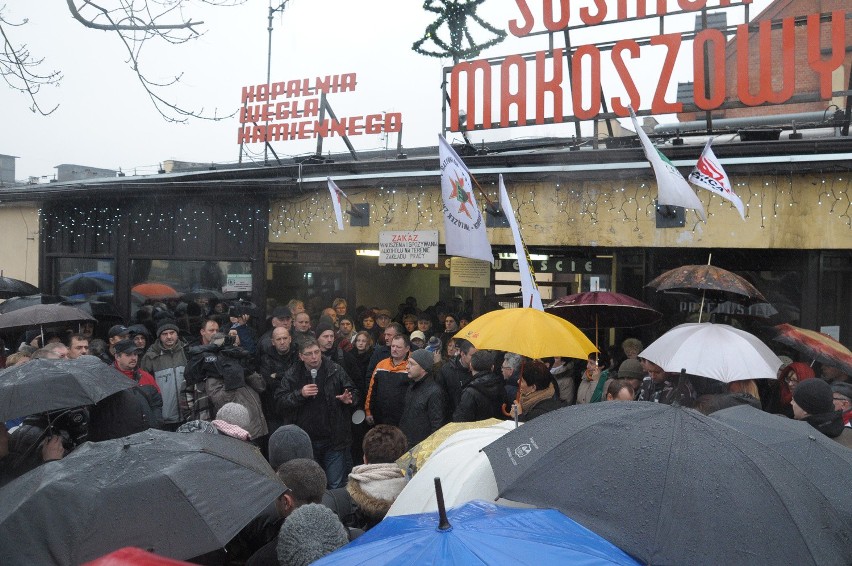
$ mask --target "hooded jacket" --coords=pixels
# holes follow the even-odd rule
[[[179,340],[172,349],[166,351],[160,340],[156,340],[140,360],[139,364],[142,369],[152,374],[160,390],[163,400],[163,422],[168,423],[177,423],[185,421],[188,416],[188,406],[185,394],[185,386],[184,373],[187,362],[187,358],[184,348],[184,344]]]
[[[848,429],[844,425],[841,411],[833,411],[835,412],[807,415],[803,420],[825,435],[846,446],[852,448],[852,429]]]
[[[357,505],[366,521],[365,528],[370,528],[382,520],[408,481],[403,470],[395,463],[385,463],[381,464],[367,464],[354,467],[350,474],[346,488],[352,499]]]

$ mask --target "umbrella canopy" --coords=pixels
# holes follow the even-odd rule
[[[846,524],[852,524],[852,491],[847,483],[838,480],[849,475],[852,468],[852,451],[825,435],[815,430],[809,423],[767,413],[753,407],[743,405],[722,410],[712,413],[711,417],[720,421],[757,441],[776,452],[792,464],[812,482],[841,515],[845,517]]]
[[[498,424],[505,421],[493,417],[485,420],[470,422],[452,422],[443,426],[419,443],[412,447],[395,462],[412,475],[416,473],[439,447],[451,436],[460,431],[478,428],[483,428]]]
[[[110,553],[95,560],[86,563],[82,566],[177,566],[190,565],[191,563],[158,556],[154,554],[138,548],[130,547],[125,547]]]
[[[564,296],[550,303],[545,307],[545,311],[564,318],[578,327],[585,329],[608,328],[630,328],[654,323],[661,318],[662,314],[643,302],[624,294],[604,291],[592,291]]]
[[[432,479],[439,476],[442,480],[444,501],[451,508],[476,499],[491,501],[497,500],[497,487],[491,467],[481,449],[514,428],[514,422],[504,421],[487,427],[462,430],[452,435],[435,450],[400,493],[388,512],[386,516],[393,516],[438,511],[438,505]]]
[[[9,483],[0,494],[0,564],[79,564],[125,546],[135,546],[172,558],[190,558],[222,547],[286,489],[257,449],[251,445],[226,436],[195,433],[173,433],[151,430],[118,439],[84,444],[62,460],[47,463]]]
[[[772,339],[789,346],[810,358],[823,364],[841,369],[844,373],[852,375],[852,352],[840,343],[829,336],[815,331],[801,328],[785,323],[774,327],[777,333]]]
[[[20,296],[31,295],[39,293],[39,289],[33,285],[24,281],[3,276],[1,271],[0,274],[0,299],[7,299]]]
[[[76,323],[88,321],[96,321],[93,317],[74,307],[56,304],[38,304],[0,315],[0,330],[20,330],[35,327],[46,326],[65,323]]]
[[[562,318],[531,308],[510,308],[487,313],[475,319],[457,333],[454,337],[468,340],[478,349],[490,349],[511,352],[536,359],[546,357],[556,356],[587,359],[590,354],[598,351],[592,342],[575,326]]]
[[[158,299],[179,298],[181,294],[172,287],[166,284],[153,282],[146,282],[135,285],[131,288],[131,292],[142,296],[148,299]]]
[[[606,402],[567,407],[538,417],[483,448],[493,468],[501,497],[544,507],[554,507],[611,542],[645,564],[735,565],[784,564],[810,565],[849,564],[852,559],[852,528],[806,475],[777,452],[713,418],[682,407],[640,402]],[[554,489],[553,478],[568,478],[572,483],[570,488]]]
[[[0,314],[6,313],[35,305],[48,304],[55,304],[64,301],[65,297],[57,295],[37,294],[33,295],[21,296],[9,299],[0,304]]]
[[[685,369],[687,374],[700,376],[728,383],[733,381],[755,379],[776,379],[782,361],[756,336],[728,325],[709,323],[686,323],[673,328],[648,346],[638,355],[662,367],[667,372],[677,373]]]
[[[104,398],[134,385],[133,381],[128,379],[114,368],[104,363],[94,356],[82,356],[76,360],[56,359],[38,359],[0,371],[0,421],[61,409],[94,404]]]
[[[107,273],[96,271],[90,271],[73,275],[60,281],[59,286],[60,293],[74,299],[85,298],[86,296],[104,294],[113,294],[115,283],[115,279],[113,275]]]
[[[711,291],[736,294],[756,302],[766,302],[764,296],[750,283],[742,277],[724,269],[711,265],[686,265],[665,272],[646,285],[659,291],[675,291],[696,290]]]
[[[447,512],[451,528],[440,530],[438,513],[419,514],[385,518],[381,523],[348,545],[314,563],[318,566],[364,564],[378,565],[431,564],[497,564],[508,563],[520,565],[564,564],[607,565],[615,564],[632,565],[639,564],[613,545],[555,510],[549,509],[512,509],[476,500]]]

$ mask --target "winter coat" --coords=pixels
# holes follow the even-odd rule
[[[603,386],[601,398],[600,400],[605,400],[606,390],[612,380],[608,377],[609,373],[608,370],[604,370],[597,379],[590,381],[583,374],[582,380],[577,391],[576,402],[578,404],[583,404],[592,402],[593,396],[601,381],[603,381]]]
[[[460,401],[463,388],[470,383],[473,377],[470,371],[466,368],[462,366],[458,358],[453,358],[442,365],[436,381],[444,390],[447,407],[447,420],[450,420],[456,409]]]
[[[368,416],[372,416],[377,424],[386,424],[398,426],[403,412],[404,401],[409,382],[406,358],[395,366],[392,358],[386,358],[378,363],[370,381],[365,403],[365,411]]]
[[[843,445],[852,448],[852,429],[844,426],[842,414],[839,410],[835,412],[807,415],[803,420],[825,435]]]
[[[286,354],[280,354],[270,342],[260,341],[260,347],[259,373],[264,380],[267,388],[262,392],[261,397],[264,413],[270,420],[275,421],[274,395],[287,371],[299,361],[296,344],[292,344]]]
[[[327,425],[333,450],[343,450],[351,445],[351,412],[358,402],[361,394],[342,367],[324,356],[319,370],[317,382],[320,387],[320,394],[315,398],[306,399],[301,393],[302,387],[312,382],[310,374],[302,361],[296,364],[288,370],[274,396],[275,409],[278,415],[287,423],[303,427],[304,422],[310,418],[306,413],[311,407],[313,403],[318,401],[324,403],[328,419]],[[350,389],[354,402],[350,405],[342,404],[335,396],[343,394],[345,389]]]
[[[559,397],[552,397],[538,402],[530,407],[524,409],[524,412],[520,415],[519,420],[522,422],[527,422],[546,413],[562,408],[567,405]]]
[[[245,407],[249,414],[249,425],[246,430],[250,434],[252,439],[258,438],[268,434],[268,426],[263,413],[261,398],[259,393],[265,390],[265,383],[259,374],[253,373],[246,377],[246,385],[233,389],[227,389],[224,380],[216,377],[209,377],[204,384],[207,396],[212,406],[211,417],[215,415],[221,407],[230,402],[237,403]]]
[[[370,528],[383,519],[401,491],[406,485],[408,480],[403,470],[396,463],[385,463],[381,464],[367,464],[354,467],[350,474],[346,489],[359,508],[362,515],[366,520],[365,529]]]
[[[159,387],[163,400],[163,423],[176,423],[183,422],[188,418],[189,413],[184,376],[187,359],[183,343],[179,341],[171,350],[164,349],[161,342],[157,339],[140,360],[139,364],[142,369],[152,374]]]
[[[409,449],[419,443],[446,423],[445,395],[442,388],[434,380],[430,374],[417,381],[410,381],[404,400],[403,412],[398,426],[407,437]]]
[[[461,398],[452,418],[453,422],[470,422],[493,418],[503,419],[502,405],[507,404],[505,394],[504,381],[502,377],[491,373],[477,374],[470,383],[462,390]]]

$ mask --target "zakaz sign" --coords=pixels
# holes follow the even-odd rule
[[[355,91],[357,83],[356,73],[339,74],[242,87],[242,107],[239,114],[238,144],[347,136],[400,132],[402,128],[402,113],[379,113],[364,115],[338,117],[325,106],[325,95],[332,93],[345,93]],[[325,110],[331,115],[328,119]]]
[[[516,16],[507,22],[509,32],[519,38],[550,33],[551,47],[557,32],[564,32],[566,45],[571,31],[601,26],[596,43],[519,54],[460,62],[449,70],[449,129],[477,130],[597,119],[606,105],[617,117],[629,117],[628,107],[648,109],[654,114],[682,113],[683,103],[666,101],[678,56],[684,53],[693,61],[693,97],[695,106],[704,112],[731,107],[790,104],[804,70],[796,68],[796,53],[806,52],[806,66],[818,77],[820,100],[832,98],[832,73],[843,66],[847,46],[846,13],[840,10],[825,14],[800,15],[739,25],[724,32],[710,27],[694,32],[662,33],[665,19],[703,10],[745,9],[752,0],[717,0],[713,6],[706,0],[677,0],[678,9],[670,11],[665,0],[515,0]],[[637,28],[637,22],[652,18],[659,20],[661,34],[639,38],[623,38],[624,30]],[[623,85],[620,95],[604,99],[602,77]],[[645,85],[640,93],[639,83],[646,85],[650,76],[657,80],[653,92]],[[603,37],[613,27],[621,32],[622,37]],[[729,78],[727,66],[735,65],[735,75]],[[736,89],[728,88],[727,81],[736,79]],[[642,46],[657,50],[652,58]],[[644,81],[637,81],[639,68]],[[736,56],[727,50],[730,43]]]

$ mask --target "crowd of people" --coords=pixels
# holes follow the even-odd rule
[[[129,325],[116,324],[100,337],[90,323],[77,332],[27,333],[14,353],[4,353],[6,368],[41,358],[54,359],[96,356],[137,385],[80,410],[81,422],[73,427],[51,422],[51,415],[35,415],[0,426],[0,482],[6,482],[47,461],[60,459],[81,442],[118,438],[150,428],[226,435],[258,446],[288,489],[265,514],[248,526],[224,550],[196,559],[198,563],[292,564],[337,548],[380,521],[407,481],[406,471],[393,462],[447,423],[502,419],[525,422],[567,405],[613,401],[641,401],[683,405],[707,413],[738,404],[749,404],[766,411],[809,422],[818,431],[852,448],[852,378],[833,367],[821,366],[819,376],[810,365],[785,358],[777,380],[722,382],[673,374],[638,356],[644,347],[635,337],[583,361],[566,358],[528,359],[513,353],[477,349],[471,342],[453,337],[472,319],[462,304],[439,303],[421,311],[411,297],[394,313],[381,307],[353,309],[340,297],[319,313],[308,313],[299,299],[274,308],[267,320],[256,320],[250,305],[201,300],[188,305],[152,303],[139,310]],[[316,524],[328,525],[312,549],[296,552],[299,529],[317,529]]]

